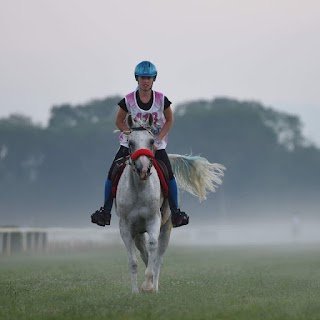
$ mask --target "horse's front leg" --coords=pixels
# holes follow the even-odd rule
[[[142,285],[142,290],[146,292],[150,292],[158,290],[156,289],[158,288],[154,286],[154,267],[155,259],[158,247],[158,241],[160,230],[161,221],[160,216],[157,215],[154,219],[147,224],[147,232],[149,236],[148,243],[147,241],[148,255],[148,260],[147,267],[145,273],[145,279]]]
[[[160,230],[160,234],[158,243],[158,247],[155,259],[154,272],[154,279],[153,283],[155,291],[159,291],[158,290],[160,271],[163,259],[163,256],[168,246],[172,227],[172,225],[169,217],[166,223],[162,226]]]
[[[146,268],[147,267],[148,261],[148,250],[146,246],[146,234],[144,233],[142,234],[137,234],[135,237],[135,244],[138,249],[140,252],[141,259],[142,259],[145,264]]]
[[[135,250],[134,240],[131,234],[130,229],[125,222],[120,220],[120,233],[127,250],[128,259],[128,263],[131,280],[131,285],[133,294],[134,293],[138,293],[139,291],[137,282],[138,264],[138,263]]]

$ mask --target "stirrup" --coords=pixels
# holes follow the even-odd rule
[[[189,216],[184,212],[179,209],[177,209],[172,213],[171,218],[173,226],[173,228],[178,227],[185,225],[187,225],[189,222]]]
[[[101,207],[100,210],[94,211],[96,212],[91,215],[91,222],[97,224],[97,225],[105,227],[106,225],[110,225],[111,219],[111,213],[108,211],[103,207]]]

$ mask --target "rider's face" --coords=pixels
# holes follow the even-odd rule
[[[142,91],[146,91],[151,90],[154,80],[154,78],[153,77],[139,76],[138,79],[138,83],[139,87]]]

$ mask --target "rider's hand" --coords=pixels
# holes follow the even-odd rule
[[[161,142],[161,141],[155,139],[154,141],[153,148],[154,146],[154,151],[157,151]]]

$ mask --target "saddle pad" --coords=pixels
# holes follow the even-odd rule
[[[163,194],[163,195],[166,199],[168,196],[168,192],[169,192],[167,180],[166,178],[167,174],[162,171],[165,171],[161,164],[160,166],[157,161],[154,158],[153,162],[153,165],[155,168],[159,177],[160,182]],[[121,176],[126,165],[124,162],[121,166],[119,166],[113,176],[112,185],[112,194],[114,198],[116,197],[117,187]]]

